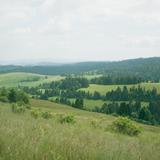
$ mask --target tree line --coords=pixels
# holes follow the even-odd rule
[[[5,102],[15,103],[19,102],[27,104],[29,103],[29,98],[27,94],[21,90],[16,89],[12,88],[13,89],[7,89],[3,87],[4,88],[0,88],[0,101]]]
[[[155,101],[160,99],[160,95],[157,93],[157,89],[155,88],[154,88],[151,90],[146,90],[146,89],[139,86],[137,88],[135,87],[131,87],[129,90],[125,85],[122,89],[119,87],[117,87],[117,89],[106,93],[105,99],[107,100],[118,101],[128,101],[132,100],[143,101]]]
[[[119,75],[119,77],[103,76],[101,77],[91,79],[90,83],[96,84],[107,85],[113,85],[118,84],[116,85],[127,84],[137,84],[145,81],[143,79],[139,77],[129,76],[120,77]]]
[[[152,124],[160,124],[160,101],[152,101],[147,105],[142,104],[140,101],[132,102],[134,101],[131,101],[127,102],[120,102],[122,103],[113,102],[108,104],[106,103],[103,104],[102,107],[96,107],[92,110],[96,112],[101,112],[101,113],[117,115],[123,116],[127,116],[136,120],[149,123]]]

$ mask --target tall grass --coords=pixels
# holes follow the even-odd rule
[[[27,111],[23,114],[14,114],[11,110],[10,106],[5,104],[0,104],[0,160],[141,160],[159,160],[160,154],[160,130],[158,127],[146,126],[142,125],[143,133],[137,137],[133,137],[112,133],[108,131],[104,131],[108,124],[104,121],[108,121],[108,117],[104,117],[99,114],[93,113],[93,117],[92,114],[84,111],[80,111],[74,110],[75,114],[76,122],[75,124],[63,124],[57,121],[53,118],[49,119],[38,118],[36,119],[31,116],[30,111]],[[91,120],[96,120],[101,127],[91,127]],[[52,112],[58,115],[59,111],[54,109],[54,105],[52,111]],[[45,103],[48,105],[51,103]],[[39,101],[36,102],[39,104]]]

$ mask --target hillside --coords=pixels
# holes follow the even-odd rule
[[[151,89],[156,88],[158,93],[160,93],[160,83],[139,83],[141,84],[129,85],[102,85],[94,84],[90,84],[88,88],[81,88],[80,90],[87,92],[94,93],[96,91],[103,95],[104,95],[108,92],[114,90],[118,89],[116,88],[119,87],[122,89],[124,86],[127,86],[128,90],[129,89],[133,87],[137,87],[136,88],[139,86],[146,89],[147,90],[153,90]]]
[[[35,119],[30,115],[30,111],[20,114],[13,113],[10,108],[9,104],[0,103],[0,155],[1,159],[32,160],[52,159],[67,160],[73,160],[77,159],[88,160],[94,160],[98,159],[105,160],[112,160],[110,159],[119,160],[137,160],[141,159],[148,160],[159,160],[160,155],[159,151],[160,147],[160,131],[159,127],[149,126],[139,124],[142,128],[143,132],[137,137],[131,137],[124,135],[120,135],[106,130],[106,127],[115,119],[111,116],[107,116],[103,114],[89,112],[76,109],[63,105],[52,103],[47,101],[37,100],[32,100],[31,103],[32,108],[39,108],[43,111],[51,111],[54,115],[63,114],[72,114],[75,116],[76,124],[62,124],[58,122],[55,118],[51,119],[45,119],[41,118]],[[96,125],[93,125],[93,122],[96,122]]]
[[[159,81],[160,77],[160,72],[159,74],[160,66],[160,57],[155,57],[153,58],[145,58],[128,60],[113,62],[85,62],[68,64],[53,66],[43,66],[45,65],[39,66],[1,66],[0,69],[0,73],[9,72],[28,72],[33,73],[53,75],[72,74],[79,74],[83,72],[95,71],[99,74],[105,74],[113,76],[137,76],[147,80],[152,80]]]
[[[48,82],[59,80],[64,78],[60,76],[48,76],[37,74],[28,73],[20,72],[15,72],[13,73],[8,73],[0,74],[0,87],[14,87],[23,86],[34,87],[39,85],[43,83],[50,83]]]
[[[28,66],[0,66],[0,73],[17,72],[26,72],[42,74],[49,75],[55,75],[70,74],[74,74],[84,72],[93,71],[95,70],[104,68],[106,66],[106,62],[83,62],[79,63],[64,64],[58,65],[48,65]]]

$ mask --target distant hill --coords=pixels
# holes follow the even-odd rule
[[[155,57],[151,58],[143,58],[137,59],[127,60],[116,62],[106,64],[106,67],[100,71],[100,72],[108,74],[112,76],[132,76],[141,77],[148,80],[152,80],[159,81],[160,79],[160,57]]]
[[[55,65],[47,65],[27,66],[16,66],[12,65],[4,66],[0,66],[0,73],[17,72],[26,72],[42,74],[48,75],[52,75],[73,74],[79,74],[83,72],[94,71],[98,73],[103,74],[114,76],[136,76],[144,78],[150,80],[160,80],[160,57],[155,57],[151,58],[142,58],[129,60],[125,60],[116,62],[84,62],[67,64]]]
[[[28,66],[12,66],[14,65],[6,66],[0,66],[0,73],[17,72],[25,72],[36,73],[50,75],[70,74],[78,74],[84,72],[92,71],[96,70],[100,70],[106,67],[107,62],[82,62],[80,63],[63,64],[59,65],[44,65]]]

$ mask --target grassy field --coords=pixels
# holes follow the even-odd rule
[[[16,73],[17,72],[13,73],[0,74],[0,87],[4,87],[2,86],[9,87],[26,86],[32,87],[37,86],[40,84],[49,82],[62,79],[64,77],[58,76],[48,76],[36,74],[28,73],[18,72]]]
[[[91,110],[95,107],[103,107],[101,106],[105,103],[109,104],[107,103],[112,103],[110,101],[96,100],[94,100],[84,99],[84,106],[87,110]]]
[[[94,79],[92,78],[98,78],[102,76],[103,75],[99,74],[88,75],[87,74],[82,77],[89,79],[88,80]]]
[[[87,92],[89,91],[90,93],[94,93],[94,91],[98,91],[99,92],[103,95],[105,95],[107,91],[108,93],[109,91],[117,89],[117,87],[123,88],[124,85],[100,85],[94,84],[89,84],[91,85],[87,88],[85,88],[79,89]],[[159,94],[160,92],[160,83],[143,83],[139,84],[140,86],[146,88],[148,90],[152,90],[150,89],[156,88]],[[137,87],[138,87],[138,85],[125,85],[126,86],[127,86],[128,89],[134,86]]]
[[[101,108],[104,103],[108,103],[106,104],[112,103],[112,101],[108,101],[98,100],[88,99],[84,99],[84,109],[91,111],[96,107],[97,107]],[[49,100],[51,101],[55,101],[57,97],[50,97]],[[73,103],[74,103],[76,99],[74,98],[69,98],[69,100]],[[142,102],[143,107],[144,106],[148,105],[148,102]],[[126,102],[128,101],[115,101],[117,103]]]
[[[24,114],[16,114],[12,112],[9,104],[0,103],[0,159],[3,160],[72,160],[152,160],[159,160],[160,154],[160,127],[148,126],[140,124],[142,128],[142,133],[137,137],[131,137],[110,132],[111,131],[106,131],[106,127],[116,118],[102,114],[97,113],[93,113],[72,108],[67,106],[39,100],[32,100],[31,105],[35,108],[41,108],[41,110],[45,110],[50,111],[54,114],[60,114],[65,113],[74,114],[76,122],[75,124],[63,124],[59,123],[55,118],[47,120],[42,118],[34,119],[27,110]],[[96,121],[98,125],[94,128],[91,124],[92,121]]]

